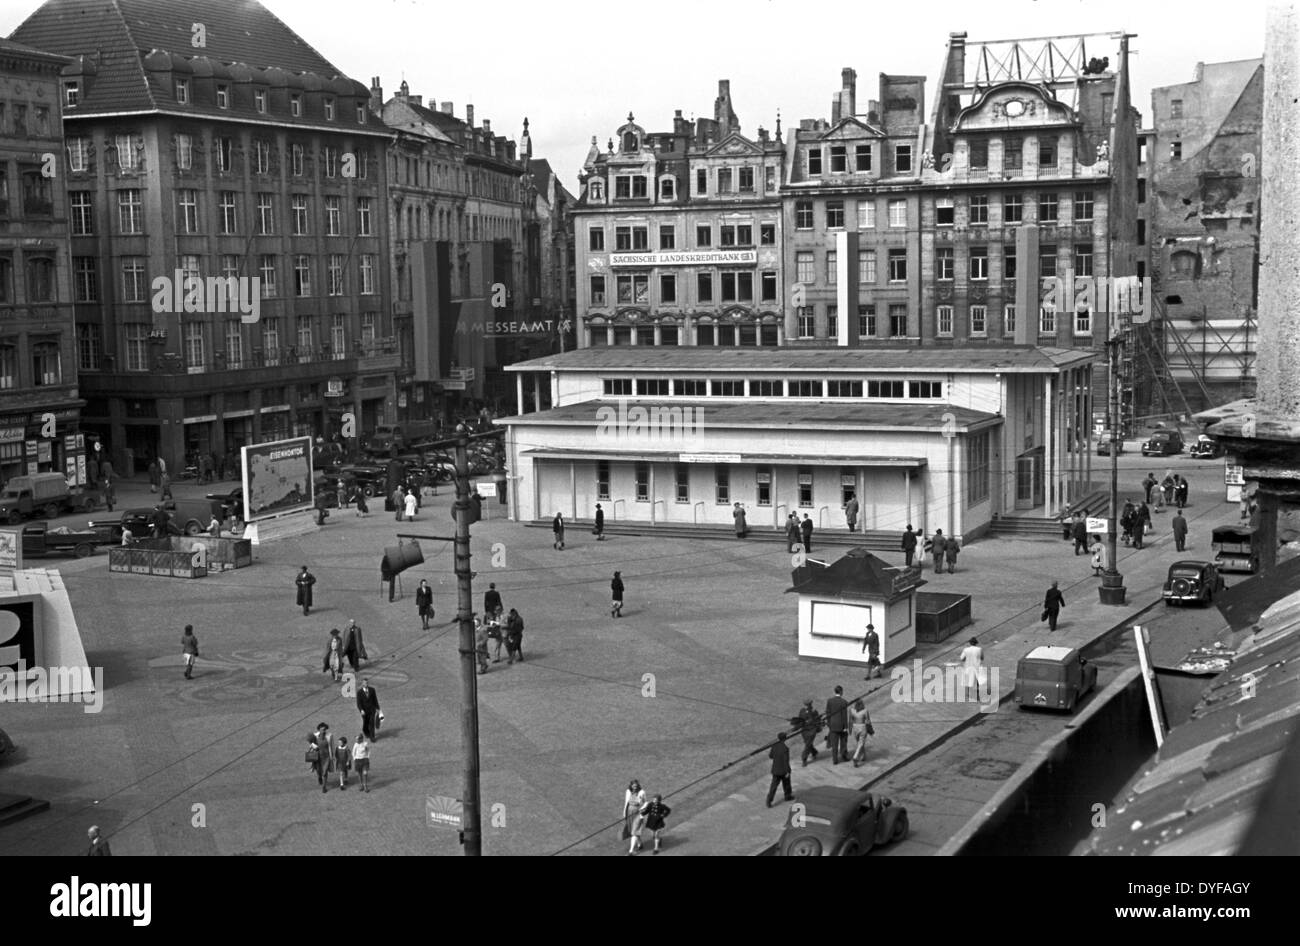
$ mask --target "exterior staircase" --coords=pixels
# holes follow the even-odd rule
[[[1003,516],[995,519],[992,524],[992,532],[994,536],[1010,536],[1020,538],[1049,538],[1061,541],[1063,532],[1060,520],[1055,518]],[[1069,507],[1071,512],[1078,511],[1087,516],[1095,517],[1109,515],[1109,490],[1096,490],[1087,494],[1080,500]]]
[[[606,536],[649,536],[689,539],[709,539],[737,542],[733,526],[717,524],[650,523],[629,521],[616,521],[606,518],[604,532]],[[841,525],[835,529],[815,530],[812,537],[813,555],[826,548],[866,548],[874,552],[898,552],[901,558],[902,531],[872,530],[850,533]],[[783,546],[786,540],[784,529],[778,530],[770,526],[751,526],[743,542],[765,542]],[[566,520],[566,536],[571,540],[580,537],[591,540],[592,520]],[[553,519],[548,518],[527,522],[528,527],[551,529]]]

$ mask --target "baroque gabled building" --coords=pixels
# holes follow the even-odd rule
[[[368,88],[347,77],[258,2],[173,4],[160,0],[48,0],[15,30],[14,39],[74,59],[61,76],[66,155],[63,167],[69,205],[85,429],[100,435],[116,462],[139,465],[156,454],[177,468],[199,453],[229,453],[240,446],[294,434],[332,436],[349,412],[363,424],[394,418],[398,352],[388,304],[388,218],[384,211],[387,129],[368,112]]]
[[[712,119],[687,120],[677,111],[671,131],[649,132],[630,115],[601,152],[594,139],[581,175],[581,193],[573,211],[577,279],[578,345],[778,345],[784,337],[780,183],[784,151],[779,130],[773,138],[761,127],[753,140],[743,134],[731,101],[729,81],[721,80]]]

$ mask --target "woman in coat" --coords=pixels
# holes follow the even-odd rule
[[[622,833],[623,839],[630,839],[629,856],[634,854],[640,843],[637,836],[641,810],[646,804],[646,794],[637,780],[633,779],[629,784],[625,794],[622,817],[624,822]]]
[[[323,672],[331,672],[335,681],[340,681],[342,674],[342,666],[344,655],[344,647],[339,629],[335,628],[331,630],[323,660]]]
[[[305,564],[295,581],[297,588],[297,604],[302,607],[304,616],[308,615],[313,602],[313,596],[312,587],[317,580],[309,571]]]
[[[309,747],[316,750],[317,759],[311,763],[311,768],[317,777],[323,794],[328,791],[328,775],[334,768],[334,743],[327,723],[318,724],[317,731],[308,736]]]
[[[1150,526],[1151,522],[1150,510],[1146,503],[1142,503],[1138,508],[1134,517],[1133,532],[1133,544],[1136,549],[1142,549],[1144,537]]]
[[[611,605],[611,616],[616,618],[621,617],[621,613],[623,606],[624,584],[621,578],[621,572],[615,570],[611,585],[611,592],[612,596]]]
[[[787,520],[786,530],[788,551],[793,552],[796,545],[801,544],[801,537],[798,520],[792,513]]]
[[[858,767],[865,761],[868,730],[871,722],[869,714],[862,700],[858,699],[853,704],[849,712],[850,726],[850,734],[854,740],[854,751],[852,757],[854,767]]]
[[[952,536],[947,538],[944,549],[944,554],[946,559],[948,573],[954,573],[955,565],[960,549],[956,537]]]
[[[365,647],[362,629],[354,623],[356,619],[352,619],[347,630],[343,651],[343,655],[348,658],[350,667],[354,672],[359,670],[359,662],[363,660],[369,661],[368,654]]]
[[[561,514],[558,511],[553,521],[553,532],[554,536],[553,547],[558,550],[563,550],[564,546],[564,538],[565,524]]]

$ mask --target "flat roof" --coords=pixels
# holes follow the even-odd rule
[[[1054,661],[1058,662],[1065,659],[1075,648],[1060,646],[1043,645],[1037,647],[1026,655],[1024,659],[1037,659]]]
[[[743,372],[888,373],[920,372],[935,373],[1049,373],[1094,362],[1100,358],[1100,353],[1086,350],[1034,347],[984,348],[887,348],[781,348],[647,345],[639,346],[590,347],[536,358],[505,367],[508,372],[547,370],[606,372],[615,370],[669,372],[733,371]]]
[[[773,401],[747,399],[679,400],[606,399],[598,398],[540,412],[495,419],[495,423],[507,426],[588,425],[595,427],[611,420],[610,411],[615,413],[619,427],[635,430],[637,418],[627,417],[632,408],[645,408],[644,429],[662,434],[663,429],[704,432],[712,428],[769,428],[867,430],[876,432],[923,430],[966,432],[1003,423],[1003,416],[944,404],[883,403],[842,400],[833,402],[796,399]],[[638,435],[630,432],[624,439],[634,443]],[[659,411],[677,412],[665,415]]]
[[[792,451],[787,455],[738,453],[742,463],[763,465],[796,464],[803,466],[851,466],[885,468],[921,468],[928,465],[928,459],[917,457],[889,456],[834,456],[808,455],[803,451]],[[569,448],[540,448],[521,451],[521,456],[537,459],[582,460],[600,460],[615,459],[620,461],[681,462],[682,455],[700,457],[732,455],[720,452],[702,453],[685,450],[629,450],[624,444],[612,444],[608,450]],[[702,459],[695,462],[709,462]]]

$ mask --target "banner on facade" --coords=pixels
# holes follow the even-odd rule
[[[246,520],[251,522],[288,513],[312,509],[314,501],[313,491],[312,440],[309,436],[295,438],[242,447],[242,474],[244,494],[246,498]]]
[[[757,263],[757,250],[736,250],[734,251],[682,251],[631,253],[616,253],[610,255],[610,266],[621,266],[715,265],[753,265]]]

